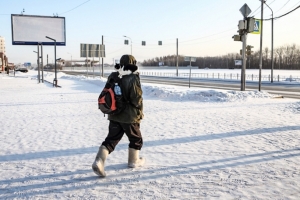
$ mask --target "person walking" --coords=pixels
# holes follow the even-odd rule
[[[123,97],[128,101],[125,108],[121,113],[112,115],[108,115],[109,125],[108,129],[108,134],[100,147],[92,166],[94,173],[101,177],[105,177],[106,173],[104,169],[105,165],[105,161],[108,155],[113,152],[115,148],[125,133],[129,140],[128,157],[128,167],[132,168],[139,167],[143,166],[146,160],[138,155],[143,145],[143,138],[140,129],[140,123],[144,116],[143,111],[143,104],[142,91],[139,74],[139,70],[135,60],[134,56],[130,55],[123,55],[120,60],[120,64],[116,64],[115,69],[119,71],[119,76],[121,79],[121,85],[120,85]],[[108,77],[107,81],[109,81],[112,75],[112,74]]]

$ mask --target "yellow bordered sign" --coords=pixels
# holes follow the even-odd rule
[[[254,27],[254,31],[250,33],[255,34],[260,34],[261,28],[261,20],[257,19],[255,19]]]

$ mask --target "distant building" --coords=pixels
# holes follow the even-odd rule
[[[0,36],[0,53],[2,53],[6,54],[5,45],[5,38]]]
[[[5,40],[3,36],[2,38],[0,35],[0,71],[4,72],[2,71],[4,71],[6,66],[7,66],[8,60],[6,56],[5,44]]]

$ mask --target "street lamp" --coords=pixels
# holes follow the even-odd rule
[[[262,52],[263,36],[263,10],[264,0],[258,0],[261,1],[261,22],[260,27],[261,25],[260,32],[260,49],[259,64],[259,91],[261,91],[261,79],[262,63]]]
[[[53,87],[55,85],[56,88],[57,86],[57,72],[56,57],[56,40],[47,36],[45,37],[53,41],[54,41],[54,47],[55,45],[54,49],[54,53],[55,67],[55,77],[53,83]]]
[[[273,83],[273,71],[274,67],[273,54],[273,11],[268,5],[267,3],[266,5],[266,1],[264,1],[265,5],[270,9],[272,13],[272,17],[271,30],[272,34],[271,32],[271,83]]]
[[[123,36],[130,39],[131,41],[131,56],[132,54],[132,39],[130,37],[126,36]]]

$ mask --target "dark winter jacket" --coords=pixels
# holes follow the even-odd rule
[[[117,122],[126,123],[140,123],[140,122],[143,117],[143,105],[142,90],[139,76],[138,71],[138,66],[129,64],[119,69],[119,71],[121,79],[121,86],[122,94],[125,99],[126,100],[130,102],[126,104],[126,108],[121,113],[113,115],[108,115],[108,120],[112,120]],[[108,80],[111,79],[109,75]]]

